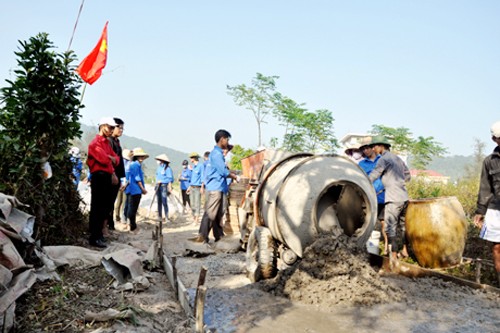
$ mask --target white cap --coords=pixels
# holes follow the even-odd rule
[[[500,138],[500,121],[496,121],[498,122],[493,123],[491,127],[491,135],[497,138]]]
[[[80,153],[80,151],[78,147],[72,147],[69,151],[72,156],[77,157]]]
[[[98,124],[100,126],[105,124],[111,126],[117,126],[117,125],[112,117],[104,117],[102,118],[101,118]]]

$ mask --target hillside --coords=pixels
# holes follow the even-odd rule
[[[465,169],[467,165],[471,165],[473,162],[473,156],[467,156],[455,155],[452,156],[436,158],[428,165],[427,169],[436,171],[446,176],[449,176],[451,181],[457,180],[461,178],[465,175]]]
[[[157,166],[156,161],[154,157],[160,154],[164,153],[168,155],[171,161],[171,166],[176,178],[181,169],[181,164],[184,159],[188,159],[189,153],[179,151],[157,144],[153,143],[134,137],[123,135],[120,140],[123,148],[133,149],[135,147],[142,147],[151,156],[144,163],[144,171],[148,177],[153,177]],[[473,156],[466,156],[456,155],[451,156],[436,158],[429,164],[428,169],[436,171],[446,176],[449,176],[452,182],[464,176],[466,165],[473,163]],[[76,145],[86,153],[88,144],[92,139],[97,131],[94,127],[83,124],[81,124],[83,133],[81,142]],[[202,152],[197,152],[201,154]],[[410,167],[411,169],[411,160]]]
[[[145,140],[134,137],[128,136],[124,134],[120,139],[122,148],[132,149],[136,147],[142,147],[150,156],[150,158],[146,159],[144,163],[144,171],[147,177],[153,178],[157,167],[157,163],[154,157],[163,153],[165,153],[170,159],[171,163],[171,167],[176,178],[182,168],[181,164],[184,159],[190,160],[188,158],[189,153],[182,152],[157,144],[149,142]],[[82,138],[76,145],[86,154],[88,145],[98,131],[95,127],[81,124],[82,133]]]

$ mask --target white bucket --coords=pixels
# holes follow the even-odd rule
[[[378,255],[379,253],[379,245],[381,233],[378,231],[372,231],[371,235],[367,242],[366,241],[366,246],[368,253],[370,253]]]

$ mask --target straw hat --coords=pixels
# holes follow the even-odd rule
[[[133,156],[133,152],[129,149],[123,149],[122,153],[122,157],[127,160],[130,160]]]
[[[165,154],[161,154],[157,156],[156,155],[155,159],[158,160],[170,163],[169,157]]]
[[[200,157],[198,153],[197,152],[193,152],[188,156],[191,158],[198,158]]]
[[[356,142],[352,143],[347,144],[344,153],[345,151],[345,154],[349,155],[351,154],[353,150],[359,150],[361,146],[360,143]]]
[[[138,147],[133,149],[133,156],[136,157],[143,157],[148,158],[149,156],[143,149],[143,148]]]
[[[360,144],[360,148],[358,149],[363,150],[366,146],[370,146],[372,143],[372,137],[370,136],[366,136],[368,137],[364,137],[361,141]]]

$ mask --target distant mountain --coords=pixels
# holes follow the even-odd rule
[[[471,165],[474,161],[473,156],[469,156],[453,155],[455,156],[442,157],[433,159],[431,163],[428,165],[427,169],[436,171],[442,174],[442,175],[450,177],[450,180],[453,181],[457,180],[465,176],[465,170],[467,165]],[[411,168],[411,161],[410,166]]]
[[[157,165],[156,161],[154,157],[163,153],[167,155],[171,161],[170,165],[176,179],[182,168],[182,160],[189,160],[188,155],[190,154],[179,151],[157,144],[149,142],[145,140],[134,137],[123,135],[120,139],[122,148],[132,149],[138,147],[142,148],[151,156],[145,160],[143,169],[147,177],[154,178]],[[82,138],[78,145],[80,149],[86,153],[88,145],[97,132],[96,127],[83,124],[81,124],[81,129],[83,133]]]

